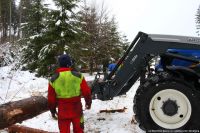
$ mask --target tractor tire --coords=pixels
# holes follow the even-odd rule
[[[200,103],[199,92],[194,88],[192,84],[188,83],[181,78],[173,77],[171,74],[164,72],[155,74],[147,78],[144,83],[140,85],[138,89],[134,98],[134,105],[133,109],[135,114],[135,117],[139,124],[139,127],[147,132],[155,132],[153,131],[160,132],[190,132],[188,131],[200,132]]]

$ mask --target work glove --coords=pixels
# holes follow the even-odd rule
[[[56,110],[56,108],[54,109],[50,109],[51,114],[53,118],[53,119],[57,120],[58,118],[58,114]]]

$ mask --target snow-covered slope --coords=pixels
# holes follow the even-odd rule
[[[84,110],[84,100],[82,99],[85,121],[85,132],[88,133],[144,133],[137,127],[139,126],[132,123],[131,124],[131,120],[133,115],[132,106],[133,108],[133,99],[137,86],[140,84],[137,82],[126,95],[121,96],[117,97],[110,101],[93,100],[91,110]],[[48,80],[43,78],[38,78],[34,76],[34,74],[27,71],[11,70],[15,66],[10,65],[5,67],[0,67],[0,104],[7,102],[21,99],[29,97],[35,95],[41,95],[46,96],[47,92]],[[44,130],[54,132],[59,132],[56,120],[52,119],[50,112],[46,112],[34,118],[24,121],[20,124],[26,126]],[[99,113],[100,110],[109,109],[120,109],[125,107],[127,108],[125,112],[121,113]],[[86,80],[93,80],[95,76],[89,76],[88,74],[84,74]]]
[[[36,78],[34,74],[27,71],[13,70],[12,68],[16,66],[11,65],[10,66],[0,67],[0,104],[4,104],[3,103],[17,100],[30,97],[30,96],[39,95],[46,95],[47,89],[48,80],[47,80],[43,78]]]

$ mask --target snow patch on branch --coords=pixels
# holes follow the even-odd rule
[[[54,24],[57,26],[59,26],[61,24],[61,20],[59,20]]]
[[[40,36],[39,33],[38,35],[35,35],[28,37],[33,40],[34,39]]]
[[[56,48],[57,45],[55,44],[49,44],[45,46],[40,50],[38,57],[39,59],[43,60],[46,56],[46,54],[51,52],[52,50],[52,49]]]
[[[64,37],[64,32],[62,30],[61,35],[61,37]]]

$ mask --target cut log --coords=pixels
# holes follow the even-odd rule
[[[34,117],[48,110],[47,101],[47,100],[45,97],[41,96],[34,96],[29,98],[17,101],[4,104],[0,106],[0,129],[3,129],[13,124],[22,122],[23,121]]]
[[[119,113],[126,112],[124,111],[128,108],[125,107],[121,109],[116,109],[106,110],[108,109],[104,110],[100,110],[100,113],[110,113],[121,112]]]
[[[25,126],[13,125],[9,127],[8,128],[8,132],[11,133],[57,133],[55,132],[48,132],[43,130],[27,127]]]

